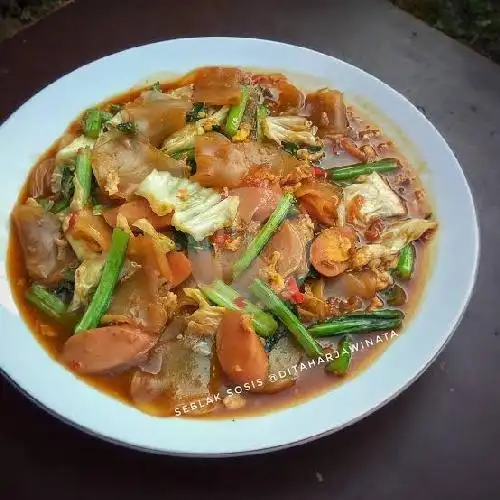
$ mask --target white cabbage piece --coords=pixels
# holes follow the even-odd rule
[[[88,138],[83,135],[76,138],[69,144],[58,151],[56,155],[56,162],[61,163],[73,159],[77,154],[80,149],[89,147],[88,148],[92,149],[96,141],[93,139]]]
[[[75,273],[75,289],[73,298],[69,306],[69,311],[75,311],[82,307],[87,306],[94,291],[99,283],[101,276],[103,267],[106,259],[102,257],[84,260],[76,270]]]
[[[378,242],[362,246],[355,254],[352,261],[353,268],[357,268],[362,267],[374,260],[379,259],[385,260],[390,259],[395,255],[407,244],[420,238],[424,233],[437,227],[437,222],[423,219],[408,219],[408,220],[397,222],[389,227],[382,233]]]
[[[171,155],[178,151],[194,148],[195,144],[195,139],[197,135],[202,135],[210,131],[217,126],[222,126],[226,119],[230,108],[225,106],[220,109],[209,116],[187,125],[182,129],[176,132],[166,139],[163,145],[163,151],[167,154]]]
[[[343,188],[345,206],[348,206],[355,196],[359,195],[364,199],[359,211],[360,222],[368,225],[372,221],[376,218],[385,218],[395,216],[403,215],[407,213],[404,203],[400,198],[387,184],[378,173],[374,172],[368,175],[364,181],[360,183],[355,183]]]
[[[215,334],[219,326],[225,311],[224,307],[210,305],[203,294],[199,289],[185,288],[183,290],[186,296],[194,300],[198,305],[198,309],[192,314],[186,318],[187,322],[185,333],[190,335],[205,336],[210,336]]]
[[[323,144],[321,140],[315,136],[317,132],[317,127],[313,126],[312,122],[303,117],[297,116],[269,116],[262,119],[261,123],[264,135],[268,138],[280,144],[283,142],[291,142],[297,144],[302,144],[312,146],[322,146]]]
[[[196,183],[184,178],[178,178],[165,171],[161,171],[153,170],[140,184],[135,194],[145,197],[149,202],[153,211],[159,215],[167,215],[175,209],[178,221],[181,214],[185,213],[185,218],[194,216],[202,213],[218,203],[221,199],[221,195],[214,190],[209,188],[205,188]]]
[[[75,272],[75,289],[73,297],[68,309],[70,311],[76,311],[82,307],[86,307],[89,304],[93,294],[99,283],[106,258],[100,255],[98,257],[90,258],[82,262]],[[125,280],[131,277],[142,266],[132,261],[126,259],[123,264],[120,274],[120,280]]]
[[[85,240],[81,239],[73,238],[70,234],[66,233],[65,237],[71,246],[79,261],[84,261],[94,259],[100,256],[101,254],[100,252],[96,252]]]
[[[200,241],[207,236],[214,234],[217,230],[232,224],[236,217],[238,212],[239,200],[239,196],[230,196],[221,201],[221,202],[195,217],[187,220],[181,224],[176,225],[175,221],[176,217],[174,213],[172,221],[176,228],[193,236],[195,240]]]
[[[160,172],[153,170],[142,182],[135,193],[147,199],[153,211],[159,215],[165,215],[173,211],[172,224],[177,229],[193,236],[195,240],[199,241],[212,234],[217,230],[231,225],[236,218],[239,204],[239,197],[231,196],[223,200],[220,194],[212,189],[203,187],[197,183],[183,178],[178,178],[165,171]]]

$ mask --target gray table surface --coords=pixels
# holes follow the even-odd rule
[[[1,409],[0,414],[0,497],[30,500],[35,497],[84,499],[194,497],[197,493],[207,498],[265,498],[422,499],[500,499],[500,394],[500,303],[498,299],[500,231],[500,67],[382,0],[326,1],[319,0],[278,2],[256,0],[250,3],[213,1],[181,3],[131,0],[80,0],[0,46],[0,122],[41,87],[84,63],[131,46],[181,36],[231,35],[264,37],[307,46],[350,62],[379,77],[421,107],[451,145],[462,165],[474,194],[480,218],[482,246],[480,267],[474,295],[462,323],[446,349],[424,375],[402,395],[370,417],[330,437],[303,446],[270,455],[212,461],[150,456],[117,447],[87,436],[46,414],[0,378]]]

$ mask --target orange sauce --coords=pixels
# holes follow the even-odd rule
[[[272,395],[243,392],[246,399],[245,408],[238,410],[228,410],[221,405],[206,416],[213,418],[230,418],[267,413],[280,408],[293,406],[324,393],[351,379],[377,359],[392,342],[384,338],[384,342],[376,343],[377,333],[357,335],[355,339],[360,343],[360,351],[354,355],[348,376],[340,378],[325,373],[323,367],[319,366],[302,371],[296,384],[290,388]],[[56,361],[64,343],[72,332],[43,315],[25,299],[25,293],[31,284],[24,265],[22,252],[13,223],[11,225],[8,255],[8,270],[13,296],[23,319],[40,344]],[[409,322],[418,305],[431,263],[430,250],[420,242],[416,242],[417,256],[415,278],[405,286],[409,299],[408,303],[402,307],[406,315],[405,324]],[[130,396],[130,380],[135,368],[119,375],[107,376],[81,376],[84,381],[99,390],[128,404],[133,405]],[[81,130],[80,117],[69,126],[65,135],[46,151],[36,164],[53,157],[62,141],[69,142],[68,138],[77,135]],[[102,104],[103,108],[112,103],[126,103],[137,98],[144,89],[133,89],[111,99]],[[164,91],[186,83],[188,76],[180,80],[161,84]],[[404,161],[404,156],[392,145],[390,153]],[[19,203],[24,203],[27,198],[26,185],[19,197]],[[373,346],[368,346],[364,340],[373,340]],[[185,416],[194,416],[188,412]]]

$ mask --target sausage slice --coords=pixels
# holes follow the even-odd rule
[[[148,353],[157,341],[156,337],[144,332],[138,328],[127,325],[113,325],[88,330],[74,335],[66,341],[61,356],[61,361],[74,371],[83,374],[97,374],[122,370],[135,365],[145,360]]]

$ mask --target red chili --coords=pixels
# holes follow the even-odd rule
[[[299,304],[303,302],[306,296],[299,290],[297,282],[295,277],[291,276],[287,281],[287,288],[288,286],[287,294],[290,300],[295,304]]]
[[[317,166],[313,166],[312,169],[313,173],[315,177],[324,178],[328,177],[327,176],[327,172],[326,170],[322,168]]]
[[[305,295],[304,294],[300,292],[297,292],[290,295],[290,300],[295,304],[299,304],[303,303],[305,299]]]
[[[246,306],[246,302],[244,298],[242,297],[238,297],[234,299],[233,302],[234,305],[240,308],[244,308]]]

